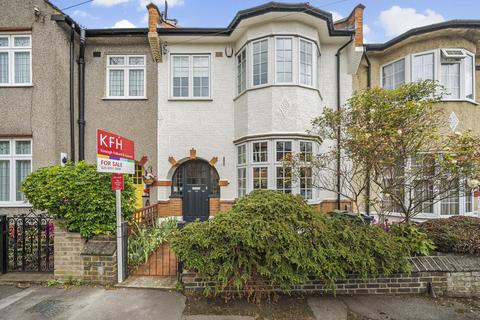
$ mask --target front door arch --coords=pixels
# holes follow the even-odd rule
[[[201,160],[189,160],[178,167],[173,176],[172,182],[172,196],[178,196],[182,197],[182,211],[184,221],[189,222],[197,220],[205,221],[209,219],[209,201],[211,197],[220,197],[219,176],[215,168],[210,165],[207,161]]]

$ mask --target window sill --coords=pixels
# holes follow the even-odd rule
[[[442,99],[441,102],[465,102],[475,105],[479,105],[479,103],[473,100],[467,99]]]
[[[169,101],[213,101],[213,99],[211,98],[196,98],[192,97],[186,98],[174,98],[172,97],[167,100]]]
[[[33,206],[30,204],[19,202],[12,202],[10,203],[0,203],[0,208],[30,208]]]
[[[112,100],[148,100],[148,98],[146,97],[104,97],[101,99],[105,101]]]
[[[274,84],[270,84],[260,85],[249,88],[246,89],[239,94],[233,99],[234,101],[238,99],[247,92],[256,90],[261,89],[273,87],[294,87],[303,88],[309,90],[316,91],[321,99],[323,100],[323,98],[318,88],[301,84],[293,83],[276,83]]]
[[[33,84],[31,83],[29,84],[0,84],[0,88],[24,88],[33,87]]]

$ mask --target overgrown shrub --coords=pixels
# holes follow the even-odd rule
[[[306,282],[309,276],[315,276],[326,280],[328,285],[352,272],[357,273],[364,278],[370,275],[387,274],[399,271],[406,271],[409,267],[407,250],[385,231],[375,226],[358,223],[350,219],[320,215],[299,196],[263,190],[254,192],[238,201],[230,211],[220,214],[210,221],[191,223],[181,230],[173,233],[172,248],[187,269],[194,270],[215,284],[214,291],[206,290],[205,294],[217,295],[223,292],[229,297],[228,289],[239,297],[244,295],[257,301],[272,295],[272,285],[288,291],[294,285]]]
[[[436,247],[432,241],[425,232],[422,232],[415,224],[406,222],[404,223],[398,223],[389,225],[390,230],[397,238],[400,243],[405,246],[408,251],[409,251],[411,256],[425,255],[429,255]]]
[[[472,217],[457,216],[446,219],[435,219],[427,221],[421,224],[422,229],[434,243],[437,247],[437,250],[446,253],[464,253],[480,255],[480,218]]]
[[[21,188],[28,200],[36,210],[47,211],[51,215],[55,215],[67,230],[80,233],[83,238],[101,234],[108,235],[115,233],[115,192],[111,190],[111,174],[97,173],[95,165],[80,162],[77,164],[68,164],[63,167],[56,166],[41,168],[34,172],[25,179]],[[122,213],[124,219],[129,219],[135,210],[135,198],[134,189],[131,179],[125,178],[122,194]]]
[[[170,234],[176,227],[177,221],[176,219],[168,219],[170,220],[158,221],[153,225],[134,223],[132,227],[132,232],[129,236],[128,241],[128,257],[129,267],[135,268],[142,264],[147,262],[149,256],[153,252],[163,243],[167,241]]]

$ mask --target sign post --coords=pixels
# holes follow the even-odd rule
[[[135,174],[134,147],[134,141],[125,138],[102,130],[97,130],[97,171],[100,172],[112,173],[112,190],[115,190],[116,204],[117,253],[117,260],[118,282],[123,282],[123,259],[123,242],[122,223],[121,200],[121,190],[123,190],[123,174]]]

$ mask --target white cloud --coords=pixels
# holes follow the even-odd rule
[[[93,4],[101,6],[109,7],[120,4],[129,2],[131,0],[94,0],[93,3]]]
[[[334,21],[336,21],[342,19],[343,17],[340,13],[333,11],[331,12],[333,20]]]
[[[444,17],[430,9],[426,9],[424,13],[417,12],[415,8],[402,8],[398,6],[392,6],[390,9],[382,11],[379,16],[380,23],[384,29],[387,36],[396,36],[404,32],[413,28],[444,21]]]
[[[112,28],[135,28],[136,26],[132,23],[126,19],[122,19],[114,24]]]
[[[72,14],[73,17],[86,19],[90,19],[95,20],[99,19],[99,17],[93,15],[87,12],[80,10],[75,10]]]

